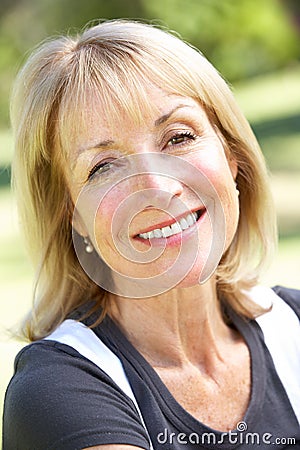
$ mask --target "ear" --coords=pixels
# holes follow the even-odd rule
[[[69,195],[67,201],[68,207],[67,205],[68,213],[68,218],[72,228],[80,235],[84,237],[88,235],[87,229],[77,208],[75,207],[73,202],[70,196]]]
[[[238,165],[236,160],[232,154],[230,154],[228,158],[228,162],[231,173],[234,180],[236,180],[236,179],[238,172]]]
[[[83,237],[84,237],[88,236],[88,232],[84,223],[77,209],[75,208],[72,216],[71,223],[72,227],[76,230],[77,233]]]
[[[238,172],[238,164],[236,159],[231,151],[230,152],[229,146],[223,135],[217,126],[214,126],[214,129],[217,135],[217,136],[221,143],[225,152],[225,156],[226,156],[231,173],[234,180],[236,180],[236,179]]]

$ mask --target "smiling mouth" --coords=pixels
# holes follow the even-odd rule
[[[160,228],[156,228],[148,232],[142,233],[137,235],[137,237],[145,240],[157,238],[167,238],[180,233],[194,225],[204,213],[205,209],[201,209],[194,212],[189,213],[185,216],[171,224],[171,225]]]

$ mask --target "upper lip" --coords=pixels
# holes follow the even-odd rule
[[[201,207],[195,208],[187,211],[183,213],[175,218],[172,218],[168,220],[146,227],[148,228],[143,229],[134,235],[135,237],[141,234],[153,231],[153,230],[163,228],[167,226],[171,226],[172,224],[180,221],[181,219],[194,212],[202,211],[206,208],[203,206]]]

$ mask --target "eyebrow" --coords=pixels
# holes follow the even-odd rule
[[[167,121],[177,110],[185,107],[189,107],[190,105],[189,105],[182,104],[178,105],[169,112],[165,114],[159,118],[154,122],[155,127],[157,127],[161,125]]]
[[[154,127],[158,127],[164,123],[179,109],[187,107],[191,107],[191,105],[185,104],[179,104],[170,111],[167,113],[163,115],[154,122]],[[106,139],[96,144],[94,144],[89,147],[85,148],[78,152],[79,153],[84,153],[90,150],[97,149],[104,149],[110,147],[115,144],[115,141],[110,139]],[[74,161],[74,166],[75,166],[77,162],[77,158],[75,162]]]
[[[80,149],[78,153],[84,153],[87,151],[94,149],[98,149],[105,148],[109,147],[115,143],[115,141],[110,139],[106,139],[108,140],[104,140],[96,144],[92,144],[91,146]]]

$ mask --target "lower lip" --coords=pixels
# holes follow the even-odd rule
[[[133,238],[139,241],[150,247],[157,247],[176,246],[183,243],[189,237],[191,233],[194,233],[195,229],[203,222],[207,214],[206,208],[201,214],[199,218],[193,225],[186,229],[181,231],[181,232],[168,237],[145,239],[138,237]]]

